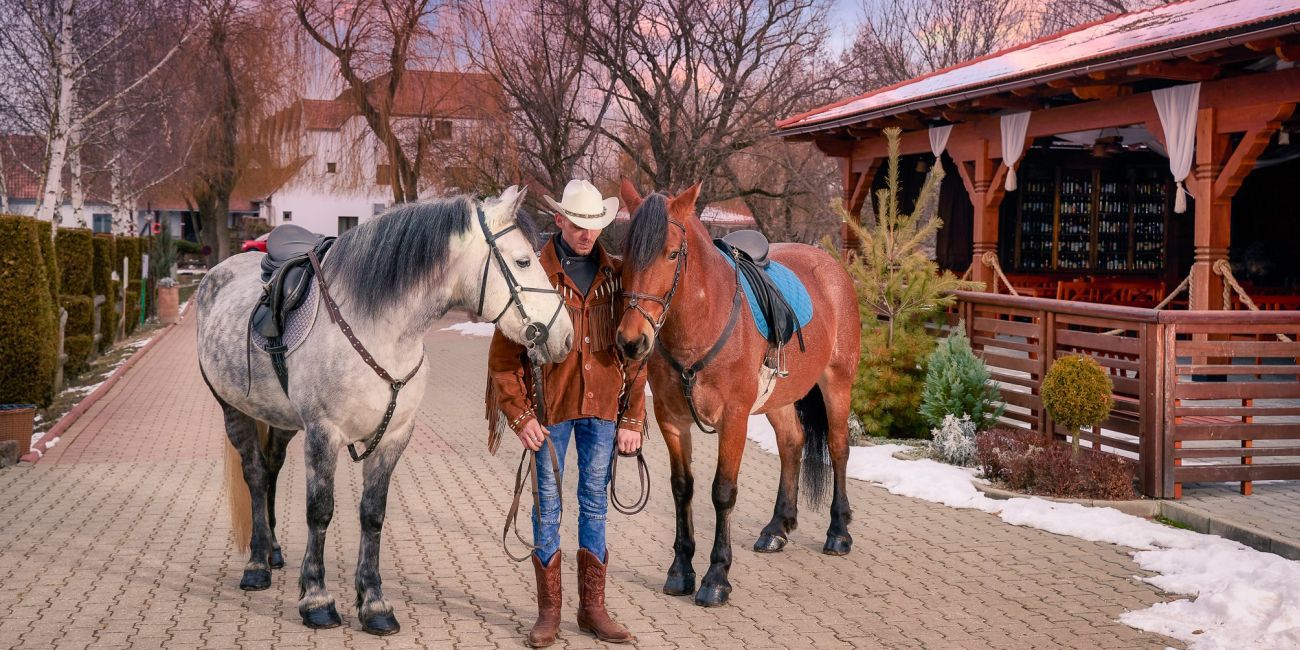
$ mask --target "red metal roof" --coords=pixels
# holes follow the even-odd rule
[[[499,114],[504,108],[504,97],[500,87],[490,75],[474,73],[416,70],[407,70],[403,74],[398,87],[392,110],[393,115],[401,117],[428,117],[482,119]],[[370,93],[388,83],[389,75],[385,74],[366,82]],[[337,97],[336,101],[350,102],[352,95],[348,89]]]
[[[776,128],[787,133],[812,131],[827,126],[904,112],[919,103],[935,103],[938,98],[964,99],[1000,91],[1020,80],[1019,86],[1035,85],[1043,75],[1055,72],[1078,74],[1081,68],[1089,72],[1131,65],[1143,54],[1157,54],[1151,60],[1173,57],[1174,50],[1203,43],[1212,48],[1223,37],[1241,35],[1243,41],[1264,36],[1261,32],[1300,32],[1300,3],[1295,0],[1186,0],[1140,11],[1117,14],[1055,34],[828,105],[779,121]]]

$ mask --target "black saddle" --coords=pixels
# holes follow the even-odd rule
[[[769,326],[768,341],[772,347],[780,348],[797,335],[801,352],[805,350],[805,344],[798,316],[772,279],[764,270],[768,265],[769,242],[762,233],[752,230],[741,230],[729,234],[715,241],[715,245],[733,260],[738,270],[754,293],[759,309]]]
[[[307,253],[315,251],[318,259],[322,258],[336,239],[311,232],[300,226],[286,224],[274,228],[267,239],[267,253],[260,262],[263,292],[251,315],[249,325],[250,333],[255,330],[267,339],[267,349],[282,387],[287,391],[288,376],[284,358],[288,350],[283,343],[284,326],[289,314],[300,307],[308,294],[315,273]]]
[[[768,264],[769,242],[765,235],[755,230],[739,230],[725,235],[722,239],[728,246],[741,252],[760,268],[767,268]]]

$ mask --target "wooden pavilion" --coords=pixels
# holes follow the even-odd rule
[[[919,175],[936,161],[949,171],[942,189],[937,257],[942,265],[984,282],[990,293],[961,293],[961,313],[975,348],[981,349],[1010,406],[1007,418],[1050,434],[1064,436],[1043,410],[1037,387],[1053,360],[1066,354],[1090,354],[1111,371],[1117,402],[1109,420],[1090,434],[1093,447],[1139,460],[1142,490],[1150,496],[1179,496],[1183,482],[1240,480],[1245,493],[1253,480],[1300,477],[1300,300],[1300,132],[1300,13],[1296,0],[1186,0],[1139,12],[1120,14],[785,119],[776,128],[786,139],[810,141],[841,164],[845,208],[858,219],[886,155],[885,127],[901,127],[904,171]],[[1276,251],[1257,283],[1235,277],[1255,271],[1255,249]],[[1184,287],[1187,282],[1186,303],[1160,300]],[[854,248],[853,232],[845,227],[844,246]]]

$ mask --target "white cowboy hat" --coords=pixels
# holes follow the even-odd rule
[[[599,190],[587,180],[574,179],[567,184],[563,192],[562,199],[558,204],[551,196],[544,196],[546,203],[554,210],[563,215],[580,228],[591,230],[604,228],[613,221],[618,210],[620,200],[616,197],[603,198]]]

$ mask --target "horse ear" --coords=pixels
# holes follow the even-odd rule
[[[669,205],[670,213],[691,216],[695,216],[696,212],[695,208],[701,189],[701,183],[698,182],[676,196],[670,199]]]
[[[513,185],[504,190],[488,210],[488,217],[494,228],[499,228],[514,221],[518,210],[526,196],[527,188]]]
[[[620,187],[620,195],[622,202],[627,209],[629,218],[635,213],[643,201],[643,198],[633,185],[627,178],[623,178]]]

